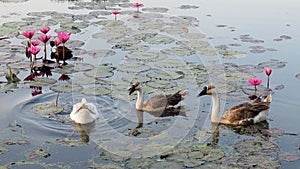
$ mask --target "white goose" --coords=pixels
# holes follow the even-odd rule
[[[84,98],[82,98],[82,101],[73,105],[73,109],[70,115],[71,120],[72,120],[77,123],[84,124],[90,123],[96,120],[99,116],[99,114],[96,107],[93,103],[87,103],[86,99]]]
[[[217,91],[216,90],[214,85],[208,85],[207,87],[206,85],[198,96],[209,95],[213,96],[212,97],[212,110],[211,121],[214,123],[219,123],[229,125],[247,125],[261,122],[266,120],[269,111],[271,100],[272,102],[272,95],[270,94],[262,101],[255,100],[251,102],[247,102],[240,104],[237,105],[227,110],[221,118],[219,116],[220,106],[220,102]]]
[[[143,95],[142,88],[139,84],[141,83],[135,81],[129,89],[129,93],[130,95],[135,91],[137,91],[137,99],[135,107],[136,107],[136,110],[141,111],[145,111],[157,117],[161,117],[164,116],[164,112],[167,112],[164,110],[169,110],[174,109],[174,105],[175,106],[182,100],[183,100],[185,95],[189,93],[185,90],[186,91],[179,91],[173,94],[167,95],[161,94],[154,96],[149,99],[145,101],[143,101]],[[177,113],[179,112],[177,111],[173,111]]]

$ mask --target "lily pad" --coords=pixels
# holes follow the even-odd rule
[[[183,33],[185,34],[181,34],[180,37],[188,39],[200,39],[205,38],[205,34],[199,33]]]
[[[183,47],[173,47],[169,49],[163,49],[160,51],[164,54],[171,56],[189,56],[195,54],[195,51],[191,51],[190,49]]]
[[[94,57],[95,58],[101,58],[109,56],[112,56],[116,54],[116,52],[112,50],[92,50],[88,51],[88,53],[89,55]]]
[[[292,161],[296,161],[300,159],[300,156],[297,156],[297,155],[286,152],[283,152],[279,154],[279,158],[282,160],[290,162]]]
[[[134,169],[145,168],[149,168],[150,165],[156,162],[154,161],[156,160],[149,158],[131,158],[127,161],[126,166],[128,168]]]
[[[141,82],[139,83],[147,82],[151,80],[149,77],[140,75],[129,75],[127,76],[122,78],[122,80],[124,80],[128,82],[128,83],[131,82]]]
[[[5,153],[9,151],[9,149],[5,147],[1,146],[0,147],[0,155]]]
[[[103,78],[110,77],[114,75],[113,71],[115,68],[110,64],[101,64],[103,65],[99,65],[93,69],[85,72],[83,73],[87,76],[97,78]]]
[[[18,35],[19,34],[19,30],[18,30],[14,28],[4,26],[0,26],[0,37],[14,37]]]
[[[166,13],[168,10],[167,8],[159,7],[153,7],[151,8],[143,8],[142,11],[149,12]]]
[[[82,86],[77,85],[63,84],[65,85],[61,84],[61,86],[59,83],[58,85],[54,85],[50,87],[50,90],[57,92],[69,93],[73,92],[77,92],[81,90],[82,90]]]
[[[153,164],[148,168],[153,169],[182,169],[183,167],[183,165],[178,163],[171,162],[165,161],[161,161],[163,162],[157,162]]]
[[[131,73],[137,73],[146,71],[151,69],[151,67],[147,65],[139,63],[130,62],[126,62],[126,63],[119,64],[117,67],[118,72],[119,71]]]
[[[72,78],[70,83],[77,85],[83,85],[90,84],[94,84],[96,83],[96,79],[94,77],[90,77],[82,75],[80,76],[81,75],[77,76],[76,76]]]
[[[281,165],[279,160],[278,159],[271,156],[259,154],[260,155],[254,155],[244,156],[238,159],[237,161],[237,165],[242,168],[274,168],[272,169],[280,168]]]
[[[174,59],[165,59],[167,60],[163,60],[156,63],[155,65],[162,68],[174,68],[187,67],[187,62],[183,61],[184,60]]]
[[[247,56],[247,53],[242,51],[234,51],[222,50],[217,51],[222,55],[223,55],[223,58],[230,59],[234,59],[243,58]]]
[[[157,89],[167,89],[172,88],[176,86],[177,86],[176,83],[169,81],[161,80],[157,80],[155,81],[151,81],[146,83],[146,85],[152,88]]]
[[[254,77],[255,76],[249,73],[240,72],[234,71],[228,71],[227,73],[226,71],[224,75],[224,73],[217,75],[217,78],[225,80],[227,82],[243,82],[248,80],[249,79]]]
[[[54,84],[58,81],[52,78],[40,77],[39,78],[35,78],[34,81],[30,81],[29,84],[35,86],[45,86]]]
[[[278,60],[272,59],[272,60],[265,62],[259,63],[258,66],[262,68],[266,68],[267,67],[275,69],[278,68],[276,69],[282,68],[286,66],[286,62],[283,62]]]
[[[147,76],[151,78],[156,79],[163,80],[161,79],[168,80],[173,80],[178,79],[184,76],[184,73],[179,71],[173,70],[156,70],[152,72],[147,74]]]
[[[4,54],[0,55],[0,64],[9,64],[19,62],[24,60],[24,58],[17,56],[12,55],[14,54]]]
[[[151,52],[133,52],[131,53],[126,56],[128,59],[141,60],[145,61],[154,60],[159,57],[159,53]]]
[[[31,111],[37,114],[42,115],[55,114],[59,113],[63,111],[63,107],[59,105],[55,105],[55,104],[51,102],[49,103],[44,103],[36,105],[31,108]]]
[[[256,152],[265,153],[269,153],[278,152],[279,150],[278,146],[273,143],[269,142],[270,141],[259,140],[249,139],[245,139],[247,140],[242,140],[238,142],[234,145],[234,148],[240,153],[249,153]]]
[[[165,27],[160,30],[161,32],[165,32],[172,35],[176,35],[185,33],[189,33],[187,32],[189,31],[187,27],[177,26],[172,26],[170,27]]]
[[[111,93],[111,90],[109,88],[101,86],[94,86],[92,87],[84,87],[81,91],[81,93],[88,95],[96,95],[94,96],[101,95],[107,95]]]
[[[171,37],[163,35],[156,35],[158,36],[151,37],[147,37],[142,41],[144,41],[150,44],[157,45],[161,45],[170,44],[174,42],[175,40]]]

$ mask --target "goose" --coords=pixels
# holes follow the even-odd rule
[[[82,98],[82,101],[73,105],[73,109],[70,115],[71,120],[77,123],[82,124],[86,124],[94,122],[99,116],[99,114],[96,107],[93,103],[87,103],[86,99],[84,98]]]
[[[269,111],[271,100],[272,102],[272,96],[270,93],[264,100],[260,101],[259,99],[254,100],[254,101],[242,103],[235,106],[227,110],[221,118],[219,117],[220,105],[220,101],[218,95],[218,94],[214,85],[208,85],[203,88],[203,89],[198,95],[198,97],[205,95],[209,95],[212,96],[212,109],[211,122],[214,123],[219,123],[227,125],[248,125],[258,123],[266,120]]]
[[[135,91],[137,91],[137,100],[135,106],[136,110],[143,111],[147,112],[157,117],[161,117],[165,115],[162,113],[166,111],[164,110],[172,110],[178,103],[184,99],[184,96],[188,94],[187,90],[181,91],[177,91],[176,93],[167,95],[161,94],[152,97],[145,101],[143,101],[143,95],[142,88],[139,82],[134,82],[130,88],[128,89],[129,91],[129,95],[130,95]]]

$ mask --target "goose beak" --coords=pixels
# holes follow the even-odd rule
[[[207,95],[206,89],[203,89],[198,95],[197,97],[204,96],[202,95]]]
[[[129,95],[131,95],[135,90],[135,86],[133,85],[128,89],[129,91]]]

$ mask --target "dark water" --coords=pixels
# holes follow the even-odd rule
[[[59,97],[59,102],[64,108],[63,112],[56,114],[51,114],[40,116],[31,111],[31,106],[46,102],[52,102],[56,101],[57,93],[48,90],[42,95],[31,97],[31,90],[24,87],[11,93],[0,94],[1,116],[1,146],[9,147],[10,151],[1,155],[0,164],[26,168],[26,164],[20,165],[11,164],[17,161],[27,160],[33,162],[36,158],[31,161],[29,154],[40,150],[52,153],[50,157],[38,157],[42,162],[56,166],[70,166],[74,168],[88,166],[93,162],[106,165],[109,161],[103,160],[98,156],[105,150],[120,156],[128,156],[128,153],[134,157],[149,156],[155,155],[147,145],[175,145],[184,138],[192,137],[199,129],[209,131],[211,127],[209,122],[210,98],[194,99],[199,89],[192,85],[190,96],[186,98],[186,104],[193,110],[187,112],[188,117],[169,117],[165,119],[158,119],[158,126],[152,116],[145,114],[145,121],[147,125],[144,132],[137,137],[127,137],[128,131],[136,126],[137,121],[133,101],[113,99],[107,96],[89,96],[73,93],[62,93]],[[199,22],[193,31],[205,33],[212,46],[235,44],[241,44],[236,47],[230,47],[230,49],[242,51],[247,53],[246,58],[232,59],[227,59],[220,56],[211,59],[217,59],[218,63],[234,63],[240,65],[249,64],[254,65],[274,59],[287,63],[284,68],[274,68],[271,77],[271,87],[274,91],[272,106],[268,118],[268,128],[276,128],[290,134],[272,138],[280,149],[279,153],[287,152],[300,157],[299,149],[300,143],[299,139],[300,125],[299,120],[300,94],[298,90],[300,80],[294,76],[300,72],[299,67],[300,62],[297,58],[300,53],[298,49],[300,33],[299,32],[300,26],[297,18],[299,2],[292,0],[277,2],[267,0],[263,1],[216,0],[210,1],[203,0],[199,1],[145,1],[140,1],[147,7],[162,7],[170,9],[166,15],[175,16],[193,16],[198,18]],[[2,3],[0,7],[1,11],[1,23],[22,19],[30,11],[44,11],[53,10],[61,12],[80,13],[86,13],[90,10],[85,9],[73,11],[67,8],[74,3],[68,2],[30,0],[23,3]],[[69,114],[72,109],[72,105],[80,101],[82,97],[86,97],[88,101],[95,103],[100,113],[100,119],[91,125],[78,126],[69,120]],[[248,134],[240,135],[229,129],[223,129],[220,134],[219,145],[229,149],[226,145],[232,145],[241,138],[251,138]],[[97,31],[98,27],[89,27],[84,36],[76,33],[72,38],[79,38],[87,43],[84,49],[97,49],[99,45],[94,39],[89,39],[90,35]],[[84,60],[91,63],[111,62],[115,65],[121,64],[124,55],[121,51],[115,58],[106,58],[100,61],[93,59]],[[276,49],[276,51],[267,51],[263,53],[252,53],[250,47],[255,45]],[[281,160],[281,168],[296,168],[300,165],[299,160],[292,162]],[[263,40],[263,43],[254,43],[242,42],[241,35],[248,35],[256,39]],[[9,146],[3,142],[8,139],[13,142],[17,142],[21,140],[29,140],[29,145],[15,145]],[[210,63],[200,56],[200,58],[185,58],[189,61],[194,62]],[[156,133],[168,129],[168,134],[161,133],[156,137],[148,139],[149,133]],[[185,4],[198,6],[198,8],[180,9],[178,7]],[[291,39],[279,41],[273,40],[287,34]],[[36,163],[29,168],[39,168],[46,164]],[[254,75],[265,80],[265,75],[261,72]],[[109,44],[103,43],[100,48],[111,48]],[[225,109],[235,103],[224,103]],[[274,89],[280,85],[284,85],[283,89]],[[203,136],[203,143],[209,136]],[[127,17],[120,15],[120,19]],[[20,76],[27,76],[21,72]],[[17,14],[11,14],[13,10]]]

